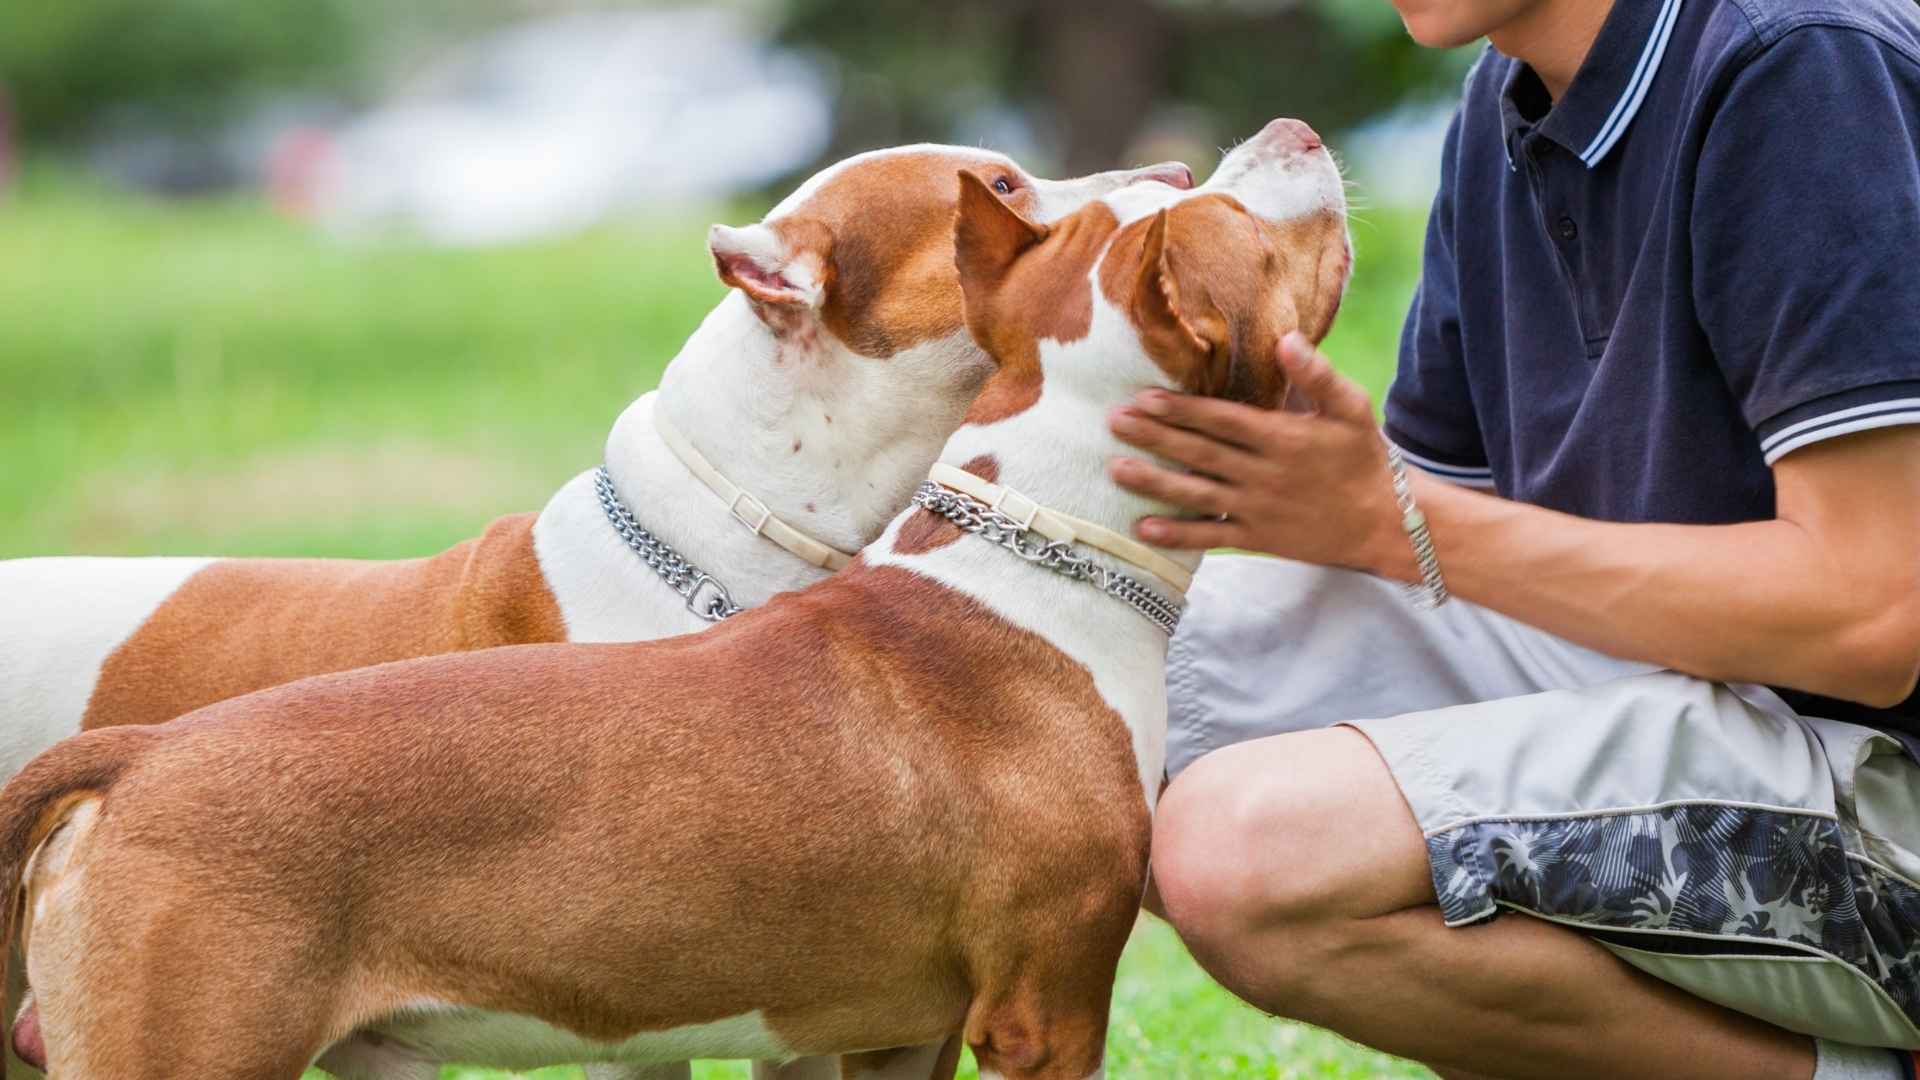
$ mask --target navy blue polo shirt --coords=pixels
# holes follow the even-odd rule
[[[1421,282],[1404,331],[1399,371],[1385,405],[1387,434],[1421,468],[1522,501],[1607,521],[1723,524],[1774,517],[1772,463],[1813,443],[1875,428],[1920,422],[1920,7],[1911,0],[1618,0],[1583,68],[1557,103],[1527,66],[1489,50],[1471,74],[1446,145]],[[1920,698],[1890,711],[1782,692],[1801,712],[1920,732]]]

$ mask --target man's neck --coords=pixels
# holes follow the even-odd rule
[[[1542,0],[1487,36],[1500,53],[1529,65],[1555,101],[1559,100],[1567,91],[1592,48],[1616,0]]]

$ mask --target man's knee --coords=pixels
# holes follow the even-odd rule
[[[1428,888],[1418,830],[1372,747],[1356,732],[1340,729],[1277,737],[1224,750],[1199,761],[1175,780],[1162,797],[1157,814],[1153,852],[1154,879],[1165,914],[1204,966],[1226,980],[1249,949],[1262,954],[1258,964],[1271,976],[1297,969],[1304,977],[1342,947],[1343,931],[1357,921],[1420,902],[1419,889]]]
[[[1201,966],[1231,991],[1251,1001],[1296,1000],[1307,993],[1317,962],[1310,955],[1326,944],[1325,926],[1331,905],[1308,884],[1314,868],[1302,865],[1297,875],[1272,875],[1268,853],[1288,835],[1310,826],[1307,811],[1261,785],[1250,785],[1230,761],[1198,761],[1167,790],[1157,811],[1153,850],[1153,875],[1164,917],[1171,923]]]
[[[1318,867],[1298,860],[1301,836],[1328,823],[1316,822],[1312,794],[1274,783],[1243,748],[1235,747],[1208,756],[1181,774],[1162,797],[1156,817],[1153,851],[1153,875],[1167,916],[1196,952],[1213,952],[1267,929],[1318,922],[1331,915],[1337,901],[1313,880]],[[1292,862],[1286,873],[1274,871]]]

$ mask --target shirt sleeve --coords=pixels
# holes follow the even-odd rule
[[[1429,219],[1420,279],[1402,332],[1397,372],[1384,406],[1386,435],[1415,466],[1454,482],[1477,487],[1493,487],[1493,480],[1471,396],[1461,346],[1458,275],[1454,247],[1454,189],[1458,149],[1466,106],[1452,120],[1443,151],[1441,181]]]
[[[1693,202],[1693,293],[1708,342],[1770,465],[1799,448],[1852,433],[1920,421],[1920,274],[1914,267],[1920,244],[1920,64],[1863,30],[1816,24],[1788,32],[1734,77],[1704,139]]]

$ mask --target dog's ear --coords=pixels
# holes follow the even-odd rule
[[[1162,208],[1148,227],[1131,302],[1133,319],[1140,331],[1141,342],[1149,355],[1185,391],[1204,394],[1212,392],[1217,347],[1205,337],[1183,311],[1182,293],[1171,263],[1168,245],[1169,214]]]
[[[1029,221],[999,198],[974,172],[959,172],[959,196],[955,220],[955,263],[969,312],[983,310],[986,298],[1004,281],[1011,266],[1022,255],[1047,237],[1047,227]]]
[[[709,246],[719,278],[728,286],[739,290],[757,303],[781,308],[811,310],[821,307],[826,292],[820,279],[824,258],[790,250],[788,242],[772,228],[762,223],[738,228],[715,224],[709,232]]]

